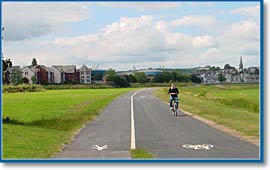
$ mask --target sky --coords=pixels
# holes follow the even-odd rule
[[[147,68],[188,68],[212,65],[222,67],[228,63],[238,68],[242,55],[244,67],[259,66],[260,60],[260,9],[259,2],[2,2],[2,23],[4,27],[2,44],[4,57],[12,59],[13,65],[27,66],[31,64],[32,58],[36,58],[39,64],[50,66],[55,65],[68,65],[73,64],[79,67],[84,64],[90,67],[99,64],[101,69],[112,68],[118,70],[123,70]]]

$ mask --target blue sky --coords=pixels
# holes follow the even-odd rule
[[[244,66],[259,66],[259,31],[260,27],[259,18],[259,2],[129,2],[101,2],[88,3],[80,2],[71,3],[41,2],[37,3],[15,2],[3,2],[3,24],[5,28],[3,46],[4,57],[11,59],[15,65],[27,66],[31,63],[32,58],[36,57],[40,64],[50,65],[59,64],[75,64],[79,67],[83,64],[91,66],[99,63],[101,68],[113,68],[119,70],[132,69],[133,66],[137,68],[162,67],[184,68],[210,65],[214,65],[222,67],[227,63],[238,66],[240,56],[243,56]]]
[[[115,7],[110,6],[90,5],[91,11],[92,16],[85,20],[79,22],[73,23],[67,23],[68,26],[71,27],[74,32],[70,32],[67,36],[78,35],[96,31],[104,26],[112,23],[118,20],[123,16],[128,17],[137,17],[143,15],[150,15],[155,16],[156,21],[157,20],[161,19],[169,21],[168,20],[176,19],[182,17],[186,15],[200,15],[202,14],[215,16],[220,19],[224,20],[224,22],[233,22],[245,19],[245,17],[240,15],[235,15],[228,12],[234,9],[245,7],[254,6],[258,5],[258,2],[245,2],[237,3],[227,2],[211,3],[207,3],[210,5],[204,5],[205,3],[201,3],[202,5],[193,5],[193,3],[187,2],[178,8],[173,9],[155,10],[148,9],[146,10],[131,10],[127,8],[123,8]],[[187,33],[192,35],[197,33],[196,29],[182,29]],[[119,2],[113,2],[117,4]],[[222,11],[228,11],[225,13]]]

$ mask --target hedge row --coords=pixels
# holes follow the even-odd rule
[[[36,92],[50,90],[70,89],[98,89],[109,88],[113,88],[115,87],[111,84],[81,84],[73,85],[69,84],[59,85],[29,85],[23,84],[25,85],[4,85],[3,88],[3,93],[7,93],[26,92]],[[144,84],[136,83],[131,83],[131,87],[137,88],[142,87],[170,87],[171,85],[171,83],[142,83]],[[189,82],[185,83],[176,83],[176,86],[179,87],[188,86],[193,84]]]
[[[99,89],[108,88],[112,88],[112,86],[104,84],[80,84],[74,85],[70,84],[67,84],[63,85],[43,85],[42,87],[47,90],[53,90],[68,89]]]
[[[80,84],[74,85],[70,84],[58,85],[43,85],[43,86],[46,90],[50,90],[67,89],[96,89],[111,88],[115,88],[120,86],[117,86],[111,82],[106,83],[108,84]],[[144,87],[170,87],[171,85],[171,83],[130,83],[131,87],[137,88]],[[185,82],[183,83],[175,83],[177,87],[189,86],[193,84],[190,82]]]
[[[142,83],[144,84],[137,83],[133,83],[132,82],[131,87],[171,87],[171,83]],[[176,87],[181,87],[194,85],[190,82],[183,82],[181,83],[174,83]]]
[[[22,84],[24,85],[6,85],[2,86],[3,88],[2,92],[5,93],[9,93],[24,92],[34,92],[47,91],[40,85],[26,85]]]

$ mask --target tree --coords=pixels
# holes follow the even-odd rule
[[[191,80],[191,75],[183,75],[183,82],[190,82]]]
[[[37,79],[36,76],[33,76],[31,79],[33,84],[36,84]]]
[[[37,66],[37,61],[35,57],[34,59],[33,57],[31,66]]]
[[[160,74],[162,74],[164,81],[165,82],[170,82],[170,81],[172,78],[171,73],[169,72],[164,71]]]
[[[130,83],[136,83],[137,81],[137,80],[135,76],[131,74],[130,73],[127,77],[126,75],[126,80]]]
[[[11,78],[11,83],[15,85],[21,84],[22,82],[22,74],[20,70],[14,69],[13,71],[12,69]]]
[[[218,75],[218,81],[222,82],[221,83],[225,81],[226,81],[226,80],[225,76],[221,73]]]
[[[200,79],[197,75],[193,74],[192,74],[190,79],[192,79],[190,80],[194,83],[201,83],[201,77]]]
[[[145,73],[143,72],[135,72],[134,76],[136,77],[138,83],[146,83],[148,80]]]
[[[116,75],[116,71],[112,69],[110,69],[106,71],[106,75],[109,76],[115,76]]]
[[[177,80],[180,82],[190,82],[191,80],[191,76],[190,75],[180,74],[179,73]]]
[[[8,69],[6,68],[10,68],[12,67],[12,63],[10,59],[4,59],[4,57],[2,57],[2,73],[3,73]],[[6,74],[2,74],[2,82],[8,84],[10,83],[10,78],[9,73],[4,73]]]
[[[228,65],[230,64],[225,64],[224,67],[224,69],[235,69],[235,67]]]
[[[172,71],[171,74],[171,79],[173,82],[180,81],[178,80],[179,78],[180,73],[176,71]]]
[[[213,66],[208,70],[212,71],[216,71],[220,70],[220,67],[217,67]]]
[[[163,73],[159,73],[155,75],[153,79],[153,82],[159,83],[163,83],[164,82],[164,78],[162,74]]]
[[[130,87],[130,85],[125,79],[118,76],[107,76],[107,81],[112,82],[114,83],[112,84],[114,84],[118,87]]]
[[[259,74],[259,69],[257,67],[255,70],[255,74]]]
[[[103,76],[103,74],[96,74],[92,76],[92,80],[97,80],[95,81],[102,80]]]
[[[2,56],[2,62],[3,72],[7,70],[6,69],[9,67],[12,67],[12,61],[9,59],[4,59]]]
[[[22,78],[22,83],[28,84],[29,82],[29,80],[25,77]]]

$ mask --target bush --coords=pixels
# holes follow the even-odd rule
[[[132,82],[131,87],[137,88],[140,87],[169,87],[167,88],[171,87],[171,83],[146,83],[142,84],[138,83],[133,83]],[[190,82],[184,82],[182,83],[175,83],[176,88],[177,87],[192,86],[192,83]]]
[[[45,91],[45,89],[40,85],[28,85],[24,84],[22,85],[4,85],[3,88],[3,93],[9,93],[24,92],[34,92]]]
[[[60,84],[58,85],[43,85],[43,88],[47,90],[53,90],[68,89],[98,89],[110,88],[114,87],[109,84],[78,84],[74,85],[68,84]]]
[[[148,82],[148,80],[145,73],[143,72],[135,72],[135,74],[134,75],[138,83],[144,83]]]
[[[118,76],[108,76],[107,79],[107,81],[112,82],[117,86],[114,87],[130,87],[130,85],[127,81],[127,80]]]

